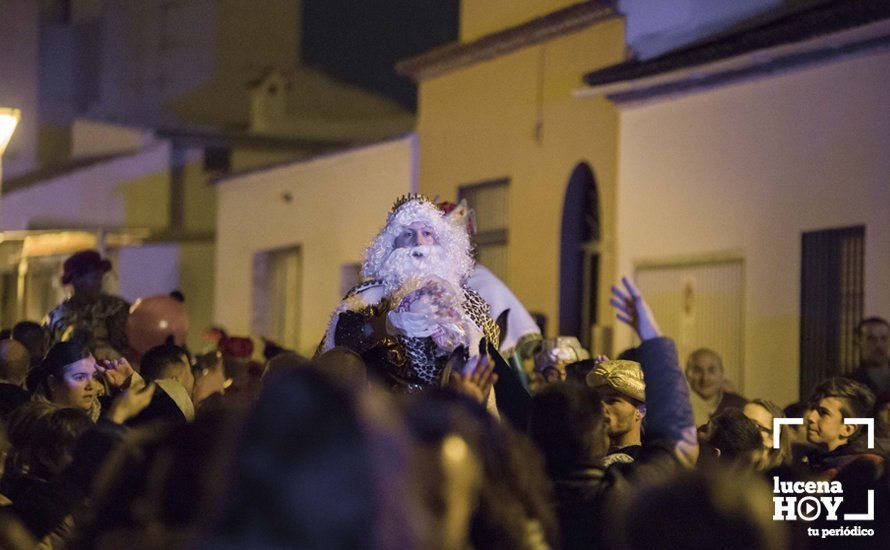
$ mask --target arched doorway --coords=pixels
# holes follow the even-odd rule
[[[576,336],[585,346],[589,347],[591,329],[597,322],[597,300],[600,265],[599,249],[600,235],[600,213],[598,192],[593,172],[587,162],[577,164],[570,177],[564,198],[561,233],[559,334]]]

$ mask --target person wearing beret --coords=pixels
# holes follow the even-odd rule
[[[96,250],[84,250],[74,254],[63,263],[62,285],[71,285],[73,290],[72,295],[49,313],[44,323],[50,335],[51,344],[72,339],[78,339],[86,344],[96,359],[116,360],[125,355],[128,349],[126,326],[130,305],[125,299],[102,292],[104,275],[112,269],[111,262],[103,257]]]

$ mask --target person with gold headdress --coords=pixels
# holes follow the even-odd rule
[[[646,414],[645,395],[645,384],[640,364],[634,361],[624,360],[605,360],[598,363],[587,376],[587,385],[596,389],[602,398],[604,416],[610,441],[609,453],[604,457],[603,462],[606,467],[617,462],[633,462],[638,455],[642,445],[642,425]]]

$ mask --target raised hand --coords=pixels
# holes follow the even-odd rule
[[[455,390],[471,397],[483,405],[487,400],[491,390],[498,379],[498,375],[494,373],[495,362],[487,354],[471,356],[465,364],[459,354],[453,354],[451,360],[452,369],[448,384]]]
[[[624,276],[622,282],[624,289],[615,286],[611,286],[612,297],[609,302],[616,310],[617,319],[631,326],[636,332],[642,341],[660,337],[661,333],[653,314],[633,282]]]
[[[150,383],[140,390],[127,390],[117,396],[112,403],[109,415],[109,419],[113,422],[121,424],[134,417],[145,409],[150,403],[156,387],[154,383]]]
[[[115,388],[125,388],[129,383],[135,371],[128,361],[124,358],[120,358],[116,360],[102,360],[97,362],[97,370],[107,381],[109,385]]]

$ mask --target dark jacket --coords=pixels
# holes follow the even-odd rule
[[[712,415],[712,417],[717,415],[729,408],[743,409],[747,402],[745,398],[737,394],[729,392],[724,392],[720,402]]]
[[[26,390],[16,385],[8,383],[0,383],[0,418],[6,418],[10,413],[21,405],[30,400],[31,396]]]
[[[31,474],[19,476],[9,482],[10,492],[7,496],[12,500],[11,510],[21,521],[36,539],[41,539],[63,525],[68,516],[83,513],[88,492],[106,458],[121,441],[125,428],[100,420],[96,426],[81,436],[76,445],[73,455],[73,461],[63,473],[48,479]]]
[[[830,452],[820,449],[813,450],[805,459],[805,465],[812,473],[823,479],[832,480],[849,465],[860,459],[868,460],[878,465],[884,463],[884,458],[879,454],[864,449],[861,445],[845,444]]]
[[[559,517],[564,549],[603,547],[606,539],[604,529],[608,529],[607,513],[614,509],[613,500],[626,498],[629,489],[634,485],[662,480],[668,477],[684,466],[690,467],[694,465],[697,453],[697,441],[686,379],[679,367],[675,345],[672,340],[662,337],[646,341],[637,349],[646,384],[647,427],[639,453],[634,463],[617,463],[604,470],[600,465],[591,465],[564,472],[552,472],[556,510]]]

